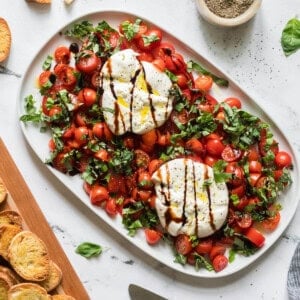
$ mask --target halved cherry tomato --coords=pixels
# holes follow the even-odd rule
[[[248,161],[258,161],[260,157],[259,152],[258,154],[258,149],[255,147],[253,146],[251,147],[247,150],[246,155],[248,159]]]
[[[144,144],[146,145],[155,146],[153,145],[157,142],[158,136],[156,129],[153,129],[147,132],[142,135],[141,134],[141,138]]]
[[[188,84],[188,79],[185,75],[181,73],[182,74],[178,74],[176,75],[177,79],[176,82],[180,88],[186,88]]]
[[[97,99],[97,94],[95,90],[90,88],[82,88],[78,94],[78,99],[82,104],[83,102],[86,107],[89,107],[96,103]]]
[[[212,263],[213,267],[216,272],[219,272],[223,270],[228,264],[228,258],[226,256],[222,255],[218,255],[213,259]]]
[[[225,146],[220,139],[209,139],[206,144],[206,149],[208,153],[209,154],[215,157],[221,157],[223,150],[224,152]]]
[[[69,48],[68,48],[64,46],[59,46],[61,47],[57,47],[54,53],[54,58],[57,63],[69,64],[70,60],[70,56],[71,54]]]
[[[181,234],[177,236],[175,240],[175,248],[178,253],[184,255],[186,255],[191,252],[193,248],[192,245],[191,241],[188,235],[184,234]]]
[[[138,149],[134,151],[134,161],[136,166],[141,169],[147,169],[149,165],[150,161],[150,157],[149,156],[145,151]]]
[[[55,76],[51,71],[48,70],[44,71],[39,75],[38,82],[39,86],[41,87],[43,86],[50,81],[52,84],[51,79],[52,79],[51,77],[52,75],[55,80]]]
[[[154,159],[150,161],[148,168],[149,172],[151,175],[163,164],[163,160],[159,159]]]
[[[272,231],[276,229],[280,221],[281,217],[280,212],[278,211],[274,214],[275,215],[266,219],[261,222],[262,225],[264,230],[268,231]]]
[[[227,162],[231,162],[236,161],[240,159],[242,155],[242,151],[239,149],[234,148],[229,145],[226,145],[221,154],[222,158]]]
[[[199,254],[201,255],[210,253],[211,249],[212,249],[213,245],[212,239],[208,238],[207,239],[201,240],[197,245],[195,248],[195,251]]]
[[[195,80],[195,87],[201,91],[205,93],[209,91],[211,88],[213,84],[213,80],[211,76],[203,75],[199,75]]]
[[[214,258],[218,255],[224,255],[225,251],[226,251],[226,247],[225,246],[220,244],[216,244],[215,246],[214,244],[209,254],[210,259],[212,262]]]
[[[74,129],[74,135],[76,142],[82,145],[87,143],[90,135],[90,130],[85,126],[81,126]]]
[[[110,193],[117,193],[119,192],[125,194],[126,192],[126,184],[125,179],[122,175],[113,173],[114,174],[110,174],[108,181],[107,188]]]
[[[151,180],[151,176],[149,172],[143,171],[138,174],[138,186],[143,189],[151,189],[153,186],[153,184]]]
[[[79,54],[76,61],[76,67],[80,72],[87,73],[91,73],[95,71],[97,69],[101,67],[101,60],[93,51],[89,50],[85,50],[80,53]]]
[[[212,156],[208,155],[206,155],[204,159],[204,163],[207,165],[211,167],[213,167],[213,166],[218,160],[218,159]]]
[[[249,176],[249,182],[251,186],[256,186],[258,181],[261,176],[261,173],[250,173]]]
[[[117,207],[116,200],[113,198],[111,197],[110,196],[106,202],[105,207],[106,212],[111,216],[115,216],[117,213],[118,212]]]
[[[265,241],[265,238],[262,233],[253,227],[251,227],[246,231],[245,235],[249,241],[255,245],[255,246],[259,248],[263,246]]]
[[[137,39],[137,44],[140,49],[144,51],[148,51],[158,46],[160,43],[162,39],[162,31],[156,28],[152,28],[150,29],[149,29]]]
[[[100,160],[101,161],[108,162],[109,160],[109,155],[108,151],[104,149],[102,149],[98,150],[96,153],[95,151],[94,157]]]
[[[252,225],[253,221],[251,215],[252,214],[246,213],[245,213],[238,216],[237,221],[238,226],[243,229],[247,229],[248,228]]]
[[[292,163],[292,159],[289,153],[288,153],[284,151],[280,151],[276,154],[275,159],[275,163],[278,168],[290,167]]]
[[[90,193],[90,197],[91,203],[95,205],[99,205],[104,201],[108,200],[109,196],[108,190],[103,186],[97,185],[96,185],[92,187]]]
[[[259,161],[255,160],[251,160],[249,163],[249,172],[256,173],[261,173],[262,171],[262,165]]]
[[[150,53],[146,52],[142,52],[136,57],[141,61],[153,62],[153,57]]]
[[[225,172],[231,174],[232,174],[232,178],[229,182],[234,186],[240,186],[244,181],[244,173],[242,168],[235,162],[230,162],[232,163],[228,163],[225,169]]]
[[[162,236],[161,232],[158,231],[154,229],[146,228],[145,227],[144,231],[147,243],[151,245],[157,244],[160,240]]]
[[[231,107],[235,107],[239,109],[240,109],[242,105],[240,99],[234,97],[231,97],[227,98],[223,101]]]
[[[77,80],[77,79],[75,75],[75,71],[71,66],[64,64],[59,64],[55,66],[54,71],[54,72],[57,77],[56,81],[56,85],[60,86],[60,85],[67,89],[69,91],[70,91],[75,87]]]
[[[195,138],[192,138],[188,140],[185,145],[187,149],[188,149],[199,155],[202,155],[204,153],[205,149],[203,145],[199,140]]]
[[[93,135],[100,139],[103,137],[104,133],[104,126],[102,122],[98,122],[94,124],[92,129]]]
[[[245,184],[241,184],[241,185],[235,187],[230,190],[230,194],[232,195],[236,195],[240,198],[241,198],[245,195],[246,189]]]

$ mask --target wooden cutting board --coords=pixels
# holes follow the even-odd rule
[[[9,208],[18,211],[24,221],[24,227],[37,234],[45,243],[47,245],[50,256],[53,260],[62,269],[63,277],[61,284],[57,289],[57,293],[70,295],[79,300],[86,300],[90,299],[80,280],[74,270],[53,232],[33,196],[8,151],[2,140],[0,138],[0,175],[9,193],[5,204],[0,209],[7,209]]]

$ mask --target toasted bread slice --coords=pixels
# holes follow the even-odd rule
[[[6,188],[1,178],[0,179],[0,204],[4,202],[6,200],[7,196],[8,193]],[[0,63],[1,61],[1,48],[3,47],[1,37],[1,23],[0,24]],[[0,17],[0,23],[1,21],[1,19]]]
[[[43,300],[51,300],[50,295],[48,295],[46,290],[37,284],[33,283],[21,283],[11,287],[8,292],[8,300],[18,300],[22,299],[23,300],[36,300],[34,299]]]
[[[4,278],[8,279],[7,280],[11,285],[11,286],[16,284],[20,282],[20,279],[18,275],[11,269],[7,267],[0,265],[0,277]]]
[[[10,29],[5,19],[1,18],[0,19],[0,62],[4,61],[8,56],[10,52],[11,44],[11,34]]]
[[[30,231],[25,230],[18,233],[11,241],[10,245],[8,249],[8,259],[11,265],[16,272],[20,276],[24,279],[30,281],[43,281],[48,277],[50,269],[50,260],[47,248],[45,244],[37,235]]]
[[[60,283],[62,279],[62,272],[58,265],[56,264],[51,260],[50,261],[50,269],[48,277],[43,281],[39,282],[39,283],[42,287],[46,289],[47,292],[49,292],[55,289]]]
[[[51,2],[51,0],[25,0],[28,2],[32,2],[42,4],[50,4]]]
[[[53,295],[51,299],[54,300],[77,300],[73,297],[68,295],[62,294],[56,294],[58,295]]]
[[[5,224],[0,224],[0,254],[4,259],[8,260],[8,248],[11,242],[15,235],[16,235],[23,230],[19,226],[15,225]]]
[[[1,300],[5,300],[8,299],[8,292],[10,288],[10,285],[4,278],[0,277],[0,298]]]
[[[0,212],[0,225],[3,224],[17,225],[18,226],[21,228],[22,228],[22,218],[18,212],[11,210],[5,210]]]

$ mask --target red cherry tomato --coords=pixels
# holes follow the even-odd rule
[[[209,154],[215,157],[221,157],[221,155],[225,148],[225,146],[222,142],[221,140],[217,139],[209,139],[206,144],[206,149],[208,153]]]
[[[252,220],[251,214],[247,213],[245,213],[243,214],[237,218],[237,223],[240,228],[245,229],[249,228],[252,224],[253,221]]]
[[[87,143],[90,135],[90,133],[89,129],[85,126],[81,126],[74,129],[74,135],[76,142],[82,145]]]
[[[165,71],[166,67],[166,65],[163,59],[161,58],[155,58],[152,62],[153,65],[159,70],[163,72]]]
[[[38,81],[39,87],[42,87],[43,86],[50,81],[50,77],[53,73],[52,72],[47,70],[48,71],[43,71],[39,76]]]
[[[203,145],[199,140],[195,138],[192,138],[188,140],[185,145],[187,149],[188,149],[199,155],[203,154],[205,150],[204,146]]]
[[[232,163],[228,163],[225,169],[225,172],[231,174],[232,174],[232,178],[230,181],[231,184],[236,187],[236,186],[240,186],[244,181],[244,173],[242,168],[235,162],[230,162]]]
[[[256,173],[261,173],[262,171],[262,165],[259,161],[255,160],[251,160],[249,163],[249,172]]]
[[[104,133],[104,126],[102,122],[98,122],[94,124],[92,129],[93,135],[100,139],[103,137]]]
[[[152,175],[163,163],[163,160],[159,159],[154,159],[150,161],[148,169],[150,174]]]
[[[102,186],[96,185],[92,187],[90,191],[90,197],[91,203],[95,205],[99,205],[104,201],[108,200],[109,196],[108,190],[104,187]]]
[[[64,46],[57,47],[54,53],[54,58],[57,63],[69,64],[70,60],[70,56],[71,54],[69,48],[68,48]]]
[[[149,29],[137,39],[137,44],[138,48],[144,51],[149,51],[159,45],[162,39],[162,34],[161,30],[154,28],[153,29]]]
[[[56,76],[56,84],[57,86],[61,86],[69,91],[70,91],[75,87],[77,80],[76,76],[75,75],[75,71],[71,66],[64,64],[57,64],[54,69],[54,73]]]
[[[186,255],[191,252],[193,248],[189,236],[188,236],[184,234],[181,234],[177,236],[175,240],[175,248],[178,253],[184,255]]]
[[[292,163],[292,159],[289,153],[288,153],[284,151],[280,151],[276,154],[275,159],[275,163],[278,168],[290,167]]]
[[[231,107],[235,107],[239,109],[243,106],[242,105],[240,99],[232,97],[228,97],[230,98],[226,98],[224,101],[224,103],[226,103]]]
[[[146,228],[145,227],[144,231],[147,243],[151,245],[157,244],[160,240],[162,236],[161,232],[158,231],[154,229]]]
[[[261,222],[262,226],[265,231],[272,231],[276,229],[277,228],[281,218],[280,212],[278,211],[274,214],[275,215],[266,219]]]
[[[223,270],[228,264],[228,260],[226,256],[222,255],[218,255],[213,259],[212,263],[213,267],[216,272],[219,272]]]
[[[227,162],[231,162],[236,161],[240,159],[242,155],[242,151],[239,149],[234,148],[229,145],[226,145],[224,149],[221,154],[222,158]]]
[[[134,151],[134,161],[136,166],[141,169],[147,169],[149,165],[150,161],[150,157],[149,156],[145,151],[138,149]]]
[[[210,238],[202,240],[196,245],[195,250],[198,254],[202,255],[205,254],[209,254],[213,246],[213,244],[212,239],[208,239]]]
[[[79,55],[76,61],[76,67],[80,72],[87,73],[91,73],[95,71],[97,69],[101,67],[101,60],[93,51],[89,50],[83,50]]]
[[[153,185],[152,181],[151,180],[151,176],[149,172],[143,171],[138,174],[138,186],[143,189],[151,189]]]
[[[117,205],[115,199],[111,197],[110,196],[106,202],[105,207],[106,212],[111,216],[115,216],[116,215],[118,211],[117,209]]]
[[[195,80],[195,87],[201,91],[202,92],[208,92],[211,88],[213,84],[213,80],[211,76],[203,75],[199,75]]]
[[[156,130],[157,129],[153,129],[149,131],[148,132],[143,134],[144,135],[141,135],[142,142],[146,145],[152,146],[156,143],[158,138],[158,134]]]
[[[90,88],[83,88],[78,94],[78,99],[82,104],[83,102],[85,106],[89,107],[96,103],[97,99],[97,94],[95,90]]]
[[[223,245],[221,245],[217,244],[213,246],[209,254],[210,259],[212,262],[214,258],[218,255],[224,255],[225,251],[226,251],[226,247]]]
[[[264,238],[263,234],[253,227],[251,227],[246,231],[245,235],[249,241],[255,245],[256,247],[261,248],[263,246],[265,241],[265,236]]]

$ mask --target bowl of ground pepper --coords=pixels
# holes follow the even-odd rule
[[[203,18],[211,24],[226,27],[232,27],[240,25],[250,20],[257,12],[261,5],[262,0],[196,0],[197,5],[199,12]]]

